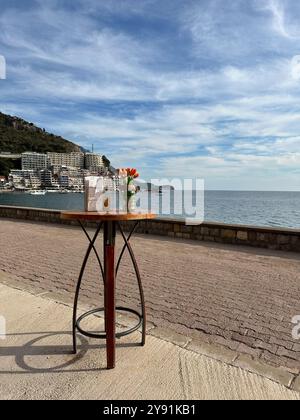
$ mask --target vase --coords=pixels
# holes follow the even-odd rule
[[[136,209],[136,199],[135,194],[132,194],[129,198],[128,196],[128,200],[127,207],[128,213],[133,213]]]
[[[128,179],[127,194],[127,209],[128,213],[132,213],[135,211],[136,207],[136,199],[135,195],[136,189],[135,187],[133,178],[129,177]]]
[[[128,185],[127,176],[119,176],[119,187],[117,205],[117,210],[121,212],[125,212],[125,214],[127,210],[128,198]]]

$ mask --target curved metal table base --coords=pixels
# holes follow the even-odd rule
[[[80,325],[81,322],[85,319],[94,314],[104,312],[106,308],[98,308],[100,309],[95,309],[88,312],[79,317],[77,321],[76,326],[77,330],[83,335],[91,338],[102,339],[106,339],[107,337],[106,333],[104,332],[94,333],[96,332],[90,332],[83,329]],[[134,315],[138,318],[138,323],[134,326],[129,329],[120,332],[116,332],[115,336],[119,339],[122,337],[129,335],[134,332],[138,330],[142,324],[142,316],[136,311],[132,309],[121,307],[116,307],[116,311],[119,311],[133,314]]]
[[[146,338],[146,316],[145,301],[141,278],[137,262],[131,245],[130,240],[137,227],[139,222],[136,222],[127,237],[124,232],[120,223],[106,221],[99,224],[93,237],[89,235],[82,222],[79,219],[79,223],[89,243],[82,265],[77,283],[74,301],[73,316],[73,353],[77,354],[77,347],[76,334],[77,330],[82,334],[89,337],[100,339],[106,339],[107,343],[107,367],[110,369],[115,367],[115,339],[132,333],[142,326],[142,336],[141,345],[144,346]],[[82,315],[77,319],[78,303],[81,286],[87,263],[90,257],[92,250],[96,257],[104,284],[104,308],[95,309]],[[141,303],[141,314],[129,308],[116,307],[115,302],[115,283],[124,254],[127,248],[135,271],[138,284]],[[105,332],[97,334],[85,331],[79,326],[82,320],[91,315],[102,311],[105,313]],[[115,333],[115,310],[130,312],[138,317],[140,323],[124,332]],[[116,230],[117,226],[124,241],[124,245],[121,252],[115,268],[115,246]],[[104,228],[103,240],[104,268],[95,244],[100,233],[102,227]]]

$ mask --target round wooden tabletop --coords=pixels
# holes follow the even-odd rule
[[[153,219],[157,216],[155,214],[143,212],[128,213],[116,212],[96,212],[74,211],[61,212],[61,218],[65,220],[75,220],[98,221],[123,221],[146,220]]]

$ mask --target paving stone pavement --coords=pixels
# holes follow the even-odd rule
[[[136,235],[132,243],[142,273],[147,305],[148,321],[161,328],[168,328],[202,342],[221,346],[277,367],[282,366],[296,375],[300,372],[300,341],[292,338],[292,318],[300,313],[300,255],[282,252],[169,239],[149,236]],[[23,289],[33,289],[37,292],[53,294],[71,302],[80,268],[87,246],[87,240],[79,228],[14,220],[0,219],[1,250],[0,255],[0,270],[15,277],[19,287]],[[138,308],[138,290],[130,258],[126,256],[119,274],[117,283],[117,305]],[[87,268],[80,299],[83,304],[102,307],[103,303],[102,284],[95,258],[93,255]],[[118,236],[118,251],[122,242]],[[97,245],[101,249],[101,236]]]

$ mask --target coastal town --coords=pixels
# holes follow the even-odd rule
[[[110,175],[114,178],[114,170],[110,165],[109,161],[104,155],[88,152],[57,153],[51,152],[45,153],[25,152],[20,155],[21,161],[21,169],[12,169],[7,179],[4,175],[0,177],[0,189],[3,191],[11,191],[28,192],[34,195],[43,194],[47,192],[76,192],[80,193],[84,192],[84,177],[91,175]],[[7,158],[11,158],[8,153]]]

